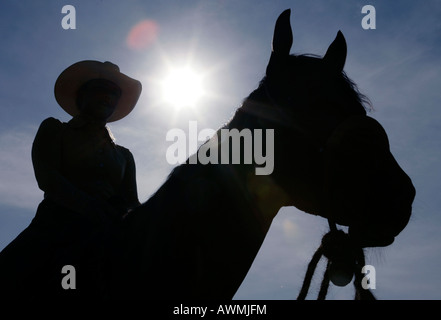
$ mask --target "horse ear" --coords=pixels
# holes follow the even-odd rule
[[[290,50],[293,42],[293,36],[291,27],[290,22],[290,15],[291,11],[292,10],[288,9],[281,13],[276,22],[275,27],[272,44],[272,52],[279,54],[285,55],[289,55]]]
[[[344,67],[347,54],[347,48],[346,41],[341,31],[338,31],[337,35],[335,39],[331,44],[328,49],[323,59],[331,68],[340,72],[342,71]]]

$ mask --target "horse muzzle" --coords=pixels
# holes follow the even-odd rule
[[[416,191],[409,178],[408,183],[402,185],[400,196],[395,198],[395,201],[391,199],[388,206],[372,215],[371,218],[366,221],[349,226],[349,233],[355,242],[362,247],[383,247],[392,244],[397,236],[401,233],[408,223],[412,213],[412,204],[416,194]]]

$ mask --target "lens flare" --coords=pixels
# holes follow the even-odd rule
[[[126,41],[129,48],[135,50],[139,50],[146,49],[155,42],[158,36],[159,30],[159,25],[155,21],[151,20],[143,20],[135,25],[130,31],[127,37]]]

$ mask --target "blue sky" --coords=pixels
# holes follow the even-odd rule
[[[169,143],[164,139],[168,130],[179,127],[187,132],[189,121],[197,120],[199,128],[217,128],[227,121],[241,102],[256,86],[263,76],[270,53],[270,46],[275,20],[284,9],[292,8],[291,22],[294,35],[293,53],[323,54],[340,29],[348,42],[348,56],[345,70],[371,100],[375,110],[370,115],[380,121],[388,133],[393,153],[399,163],[412,179],[417,190],[412,219],[408,226],[389,248],[367,250],[367,262],[376,267],[377,287],[373,292],[381,299],[441,299],[441,217],[441,172],[439,164],[441,157],[441,92],[441,3],[437,0],[425,0],[424,4],[409,0],[397,1],[351,1],[337,0],[285,1],[229,1],[113,1],[107,0],[59,1],[1,0],[0,5],[0,123],[0,250],[29,224],[43,195],[35,182],[30,155],[32,142],[41,121],[51,116],[67,122],[70,118],[57,105],[53,95],[54,82],[61,71],[74,62],[87,59],[108,60],[118,64],[123,72],[143,82],[143,92],[136,108],[128,117],[110,125],[118,143],[129,148],[135,156],[140,200],[145,201],[162,183],[173,166],[167,163],[165,156]],[[310,216],[293,208],[283,208],[278,214],[250,271],[236,295],[235,299],[292,299],[297,296],[307,263],[327,228],[327,222],[321,218]],[[170,66],[177,67],[188,64],[203,74],[207,92],[194,108],[177,110],[167,105],[160,96],[159,83]],[[155,22],[159,28],[155,42],[142,49],[134,50],[127,45],[127,35],[136,24],[147,19]],[[361,8],[368,3],[376,8],[376,30],[363,30]],[[68,4],[76,7],[76,30],[64,30],[61,25],[63,6]],[[328,297],[332,299],[352,299],[353,286],[343,288],[331,287]],[[316,293],[320,278],[312,283],[312,298]]]

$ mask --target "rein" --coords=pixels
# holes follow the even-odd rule
[[[304,279],[302,287],[296,300],[304,300],[306,298],[315,269],[322,256],[326,257],[328,261],[326,267],[322,280],[317,300],[324,300],[326,297],[330,280],[334,285],[341,286],[345,286],[355,277],[354,281],[355,293],[355,300],[375,300],[374,296],[369,290],[362,287],[362,269],[365,264],[365,259],[363,249],[354,245],[351,240],[349,234],[337,229],[336,225],[328,219],[330,227],[330,231],[323,236],[321,244],[314,254],[308,266]]]

